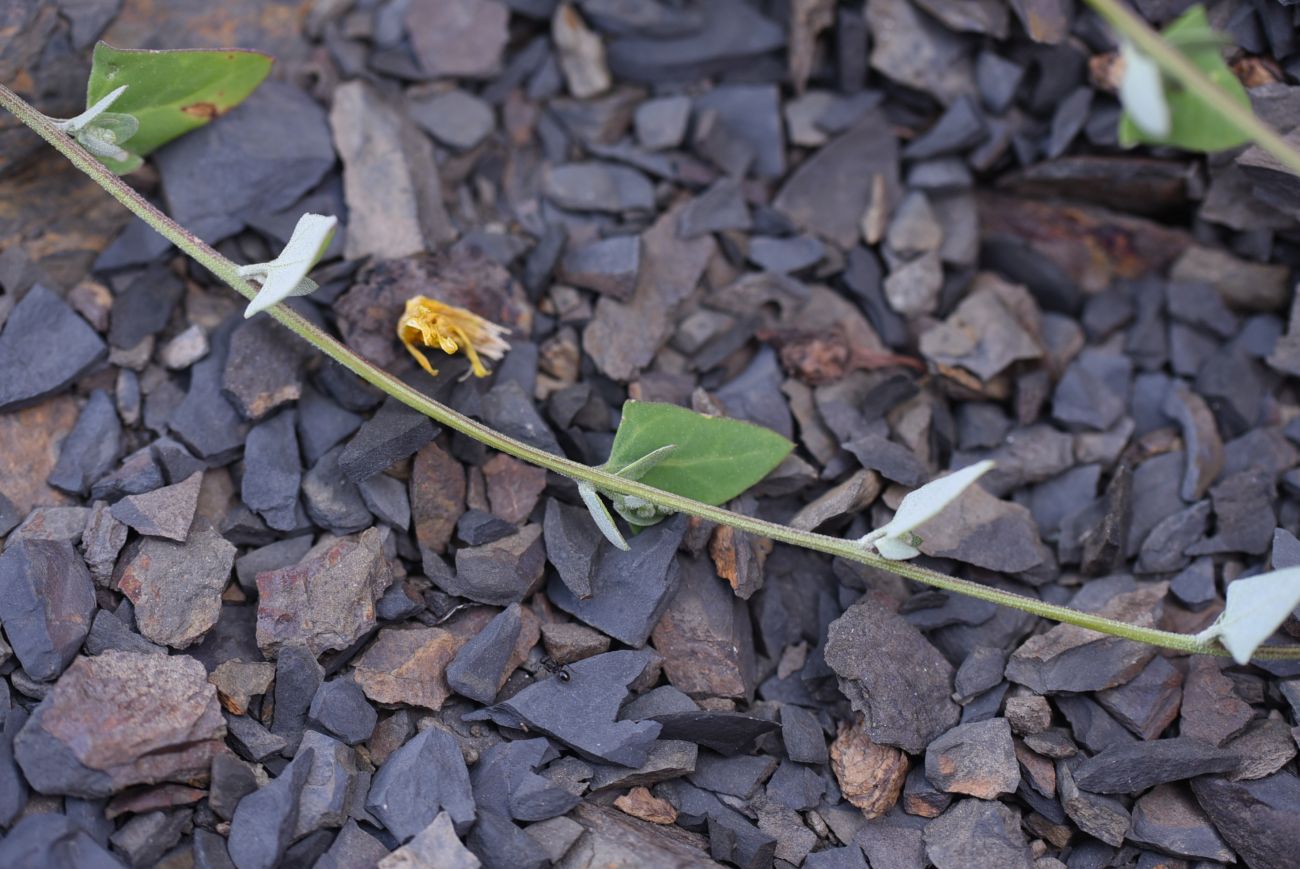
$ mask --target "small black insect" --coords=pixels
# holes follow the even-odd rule
[[[561,681],[566,683],[570,681],[571,677],[571,673],[566,665],[557,662],[549,656],[543,656],[540,661],[541,666]]]

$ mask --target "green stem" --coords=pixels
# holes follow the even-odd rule
[[[1267,124],[1257,118],[1250,107],[1241,105],[1178,51],[1170,45],[1140,17],[1119,0],[1085,0],[1088,4],[1114,28],[1130,40],[1165,72],[1198,96],[1225,120],[1233,125],[1295,174],[1300,175],[1300,153]]]
[[[1227,655],[1217,643],[1204,644],[1189,635],[1137,626],[960,579],[905,562],[891,561],[846,540],[792,528],[705,504],[557,456],[506,436],[435,401],[372,364],[286,306],[277,305],[267,310],[274,319],[329,357],[369,383],[448,428],[461,432],[488,446],[561,475],[589,483],[601,491],[636,496],[660,506],[744,531],[750,534],[848,559],[938,588],[1108,634],[1182,652]],[[132,212],[250,301],[257,291],[238,275],[238,267],[165,215],[9,89],[0,84],[0,105],[8,109]],[[1258,658],[1300,658],[1300,646],[1261,647]]]

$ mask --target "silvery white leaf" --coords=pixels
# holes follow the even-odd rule
[[[1171,128],[1171,114],[1165,98],[1162,77],[1158,65],[1126,40],[1121,43],[1121,54],[1125,65],[1119,88],[1119,97],[1125,110],[1139,128],[1148,135],[1163,138],[1169,135]]]
[[[589,482],[578,482],[578,491],[597,526],[608,541],[620,550],[627,551],[631,548],[619,531],[612,516],[597,492]]]
[[[894,560],[904,560],[918,556],[911,531],[936,515],[978,479],[994,467],[992,460],[985,460],[930,482],[911,492],[904,497],[891,521],[861,538],[858,543],[864,546],[873,545],[882,556]]]
[[[109,93],[82,113],[70,119],[62,120],[52,120],[53,125],[62,131],[71,134],[76,133],[91,123],[99,116],[108,110],[113,103],[121,96],[128,86],[123,85]]]
[[[1291,567],[1231,582],[1227,587],[1225,609],[1216,622],[1196,637],[1203,642],[1216,639],[1226,648],[1238,664],[1246,664],[1262,643],[1271,636],[1293,610],[1300,605],[1300,567]]]
[[[246,308],[245,314],[247,318],[280,302],[290,296],[307,294],[316,289],[316,284],[306,279],[306,275],[323,254],[334,234],[338,221],[336,217],[308,213],[299,218],[289,241],[276,259],[268,263],[250,264],[239,268],[240,277],[261,276],[262,284],[257,295]]]

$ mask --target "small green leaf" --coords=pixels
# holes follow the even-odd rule
[[[1164,95],[1170,118],[1169,131],[1163,136],[1144,130],[1131,116],[1132,106],[1126,105],[1119,126],[1119,141],[1122,146],[1129,147],[1140,143],[1170,145],[1192,151],[1211,152],[1236,147],[1250,138],[1194,93],[1164,78]],[[1250,108],[1250,101],[1243,86],[1224,61],[1222,55],[1223,39],[1210,28],[1204,8],[1198,5],[1191,8],[1162,32],[1165,39],[1181,51],[1188,60],[1244,107]]]
[[[676,447],[640,476],[640,482],[711,505],[718,505],[735,497],[762,479],[784,459],[794,447],[790,441],[773,431],[747,422],[720,417],[709,417],[671,404],[629,401],[623,405],[622,419],[605,469],[616,474],[663,447]]]
[[[245,312],[247,318],[280,302],[289,296],[306,295],[319,288],[306,275],[324,253],[334,235],[338,222],[337,217],[306,213],[300,217],[288,242],[278,257],[271,262],[250,264],[238,268],[239,277],[258,277],[263,281],[258,294],[248,305]]]
[[[260,52],[231,49],[209,50],[122,50],[99,41],[94,50],[91,74],[87,89],[87,105],[92,106],[115,89],[128,84],[128,91],[113,104],[114,111],[135,116],[140,128],[131,139],[129,150],[136,155],[146,155],[168,141],[205,124],[242,102],[269,74],[274,59]]]
[[[863,546],[873,545],[881,556],[891,560],[907,560],[920,555],[918,544],[923,541],[911,532],[937,514],[958,497],[979,478],[994,467],[994,461],[984,460],[927,483],[904,496],[891,522],[861,537],[858,543]]]
[[[1196,638],[1204,643],[1216,638],[1239,664],[1246,664],[1261,644],[1270,637],[1300,603],[1300,567],[1291,567],[1231,582],[1227,587],[1225,609],[1216,621]]]

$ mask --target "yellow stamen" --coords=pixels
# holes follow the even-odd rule
[[[479,357],[500,360],[509,347],[502,336],[509,333],[508,329],[485,319],[465,309],[449,305],[424,296],[415,296],[407,301],[404,312],[398,323],[397,332],[400,340],[425,371],[435,376],[439,373],[430,364],[426,356],[417,346],[438,347],[449,355],[463,350],[470,362],[472,374],[483,378],[490,373]]]

